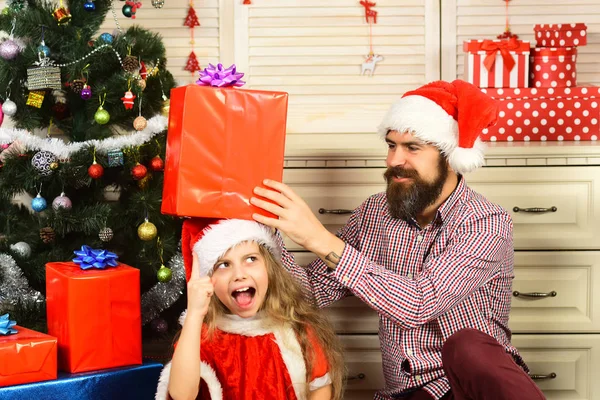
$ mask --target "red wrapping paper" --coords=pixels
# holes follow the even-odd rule
[[[269,216],[273,215],[248,203],[255,186],[261,186],[265,178],[282,181],[284,156],[288,93],[189,85],[171,90],[169,124],[165,164],[162,210],[165,214],[193,217],[228,218],[252,219],[252,213],[258,213]]]
[[[465,53],[464,76],[465,80],[481,88],[528,87],[530,42],[514,39],[509,40],[468,40],[463,43],[463,49]]]
[[[536,24],[534,27],[536,42],[536,47],[560,47],[583,46],[587,44],[587,26],[583,23],[572,23],[568,24]]]
[[[531,56],[532,70],[531,74],[532,82],[532,87],[538,88],[545,87],[571,87],[576,86],[577,78],[576,66],[577,52],[577,48],[573,47],[562,48],[534,48]]]
[[[138,269],[123,264],[101,270],[96,269],[82,270],[73,262],[56,262],[46,264],[46,285],[48,333],[58,338],[58,363],[61,370],[72,373],[129,365],[142,364],[141,334],[140,273]]]
[[[600,88],[595,86],[579,86],[570,88],[565,87],[553,88],[481,89],[497,101],[500,109],[498,122],[492,127],[483,130],[481,137],[483,141],[596,141],[600,135]]]
[[[5,336],[0,336],[0,387],[28,383],[57,379],[57,338],[19,326],[14,326],[18,333]]]

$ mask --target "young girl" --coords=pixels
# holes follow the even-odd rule
[[[325,317],[306,300],[301,288],[280,264],[281,246],[269,228],[253,221],[239,220],[212,221],[206,226],[207,221],[198,219],[184,221],[182,247],[188,282],[188,307],[179,320],[183,327],[171,362],[164,367],[158,385],[156,399],[190,399],[217,400],[228,399],[317,400],[342,399],[343,363],[337,337]]]

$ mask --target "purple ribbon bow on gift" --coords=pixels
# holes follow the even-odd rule
[[[224,87],[235,86],[237,87],[242,86],[246,83],[240,79],[244,76],[244,73],[237,73],[235,63],[225,70],[220,62],[216,67],[211,64],[206,68],[199,72],[200,78],[195,82],[199,85],[203,86]]]
[[[77,257],[73,261],[74,263],[79,264],[82,270],[86,270],[92,268],[103,269],[108,266],[112,267],[116,267],[118,264],[117,260],[118,256],[114,253],[105,250],[93,249],[87,245],[83,245],[80,250],[74,252]]]
[[[8,313],[1,316],[0,317],[0,335],[4,335],[15,334],[19,332],[11,327],[16,326],[16,321],[13,321],[9,319],[9,315]]]

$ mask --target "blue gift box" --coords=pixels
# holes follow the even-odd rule
[[[141,365],[108,369],[90,372],[72,374],[66,373],[59,373],[56,380],[11,386],[0,388],[0,400],[63,400],[67,399],[80,400],[153,400],[155,394],[159,378],[163,365],[155,362],[145,362]]]

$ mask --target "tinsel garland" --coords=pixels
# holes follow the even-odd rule
[[[183,293],[186,281],[186,277],[182,254],[178,251],[169,261],[167,266],[172,270],[172,279],[166,283],[159,282],[141,296],[142,325],[144,325],[151,321],[160,315],[160,313],[175,303]]]
[[[30,150],[34,151],[39,150],[45,150],[50,152],[59,158],[68,158],[72,154],[78,152],[87,147],[96,147],[96,152],[105,153],[111,150],[139,146],[149,141],[156,135],[166,130],[168,119],[161,115],[150,118],[147,122],[147,127],[143,130],[138,132],[134,130],[129,134],[125,135],[121,135],[100,140],[95,139],[81,142],[66,143],[62,140],[57,138],[44,138],[36,136],[25,130],[10,128],[0,128],[0,144],[6,144],[18,142],[20,148],[24,151]]]
[[[0,253],[0,308],[6,309],[20,302],[28,304],[45,301],[44,297],[41,293],[30,288],[27,280],[22,271],[18,266],[15,260],[9,255],[4,253]]]

